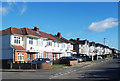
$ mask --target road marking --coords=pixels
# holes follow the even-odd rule
[[[55,74],[49,77],[49,79],[55,78],[55,77],[61,76],[61,75],[65,75],[77,71],[77,70],[69,70],[70,71],[64,72],[64,73],[59,72],[61,73]],[[89,65],[87,65],[80,68],[86,68],[95,65],[96,64],[102,63],[108,61],[108,60],[105,60],[98,63],[92,63],[92,64],[90,64],[88,63]],[[109,59],[110,60],[110,59]],[[79,69],[78,69],[79,70]],[[81,72],[82,72],[82,71]]]

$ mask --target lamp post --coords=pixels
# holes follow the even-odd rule
[[[104,46],[105,44],[105,39],[107,38],[104,38]]]
[[[104,59],[105,57],[105,47],[104,49]],[[107,38],[104,38],[104,46],[105,44],[105,39]]]

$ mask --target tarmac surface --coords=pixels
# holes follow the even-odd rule
[[[2,72],[2,79],[78,79],[95,80],[119,80],[120,66],[120,59],[116,59],[108,58],[109,59],[105,59],[94,61],[83,62],[76,65],[62,68],[49,69],[31,70],[21,70],[9,69],[5,69],[1,70]]]

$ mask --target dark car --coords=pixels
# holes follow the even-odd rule
[[[82,61],[89,61],[93,58],[90,57],[86,54],[73,54],[72,56],[76,57],[76,58],[80,59],[79,62]]]
[[[38,58],[36,59],[31,62],[32,64],[41,63],[51,63],[51,60],[48,58]]]
[[[58,60],[77,60],[77,58],[72,56],[68,56],[70,57],[62,57]]]
[[[76,57],[70,56],[68,57],[62,57],[59,59],[59,63],[62,64],[68,64],[69,66],[70,61],[78,61]]]
[[[119,59],[120,57],[120,55],[116,54],[114,56],[113,54],[113,59]]]

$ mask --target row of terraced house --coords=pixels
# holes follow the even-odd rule
[[[50,58],[52,62],[53,61],[57,60],[61,57],[66,56],[71,56],[72,54],[76,54],[80,53],[83,54],[87,54],[87,55],[92,57],[93,59],[91,60],[94,60],[93,56],[99,55],[112,54],[112,50],[114,49],[107,46],[100,44],[101,43],[90,42],[87,40],[80,40],[79,38],[75,39],[71,39],[69,40],[65,38],[62,37],[60,32],[56,33],[58,34],[56,35],[49,34],[38,30],[40,29],[36,27],[32,28],[34,29],[26,28],[19,28],[11,27],[7,29],[1,31],[0,35],[2,38],[2,47],[0,49],[2,52],[2,56],[1,60],[10,60],[14,63],[19,63],[24,62],[31,61],[37,58]]]

